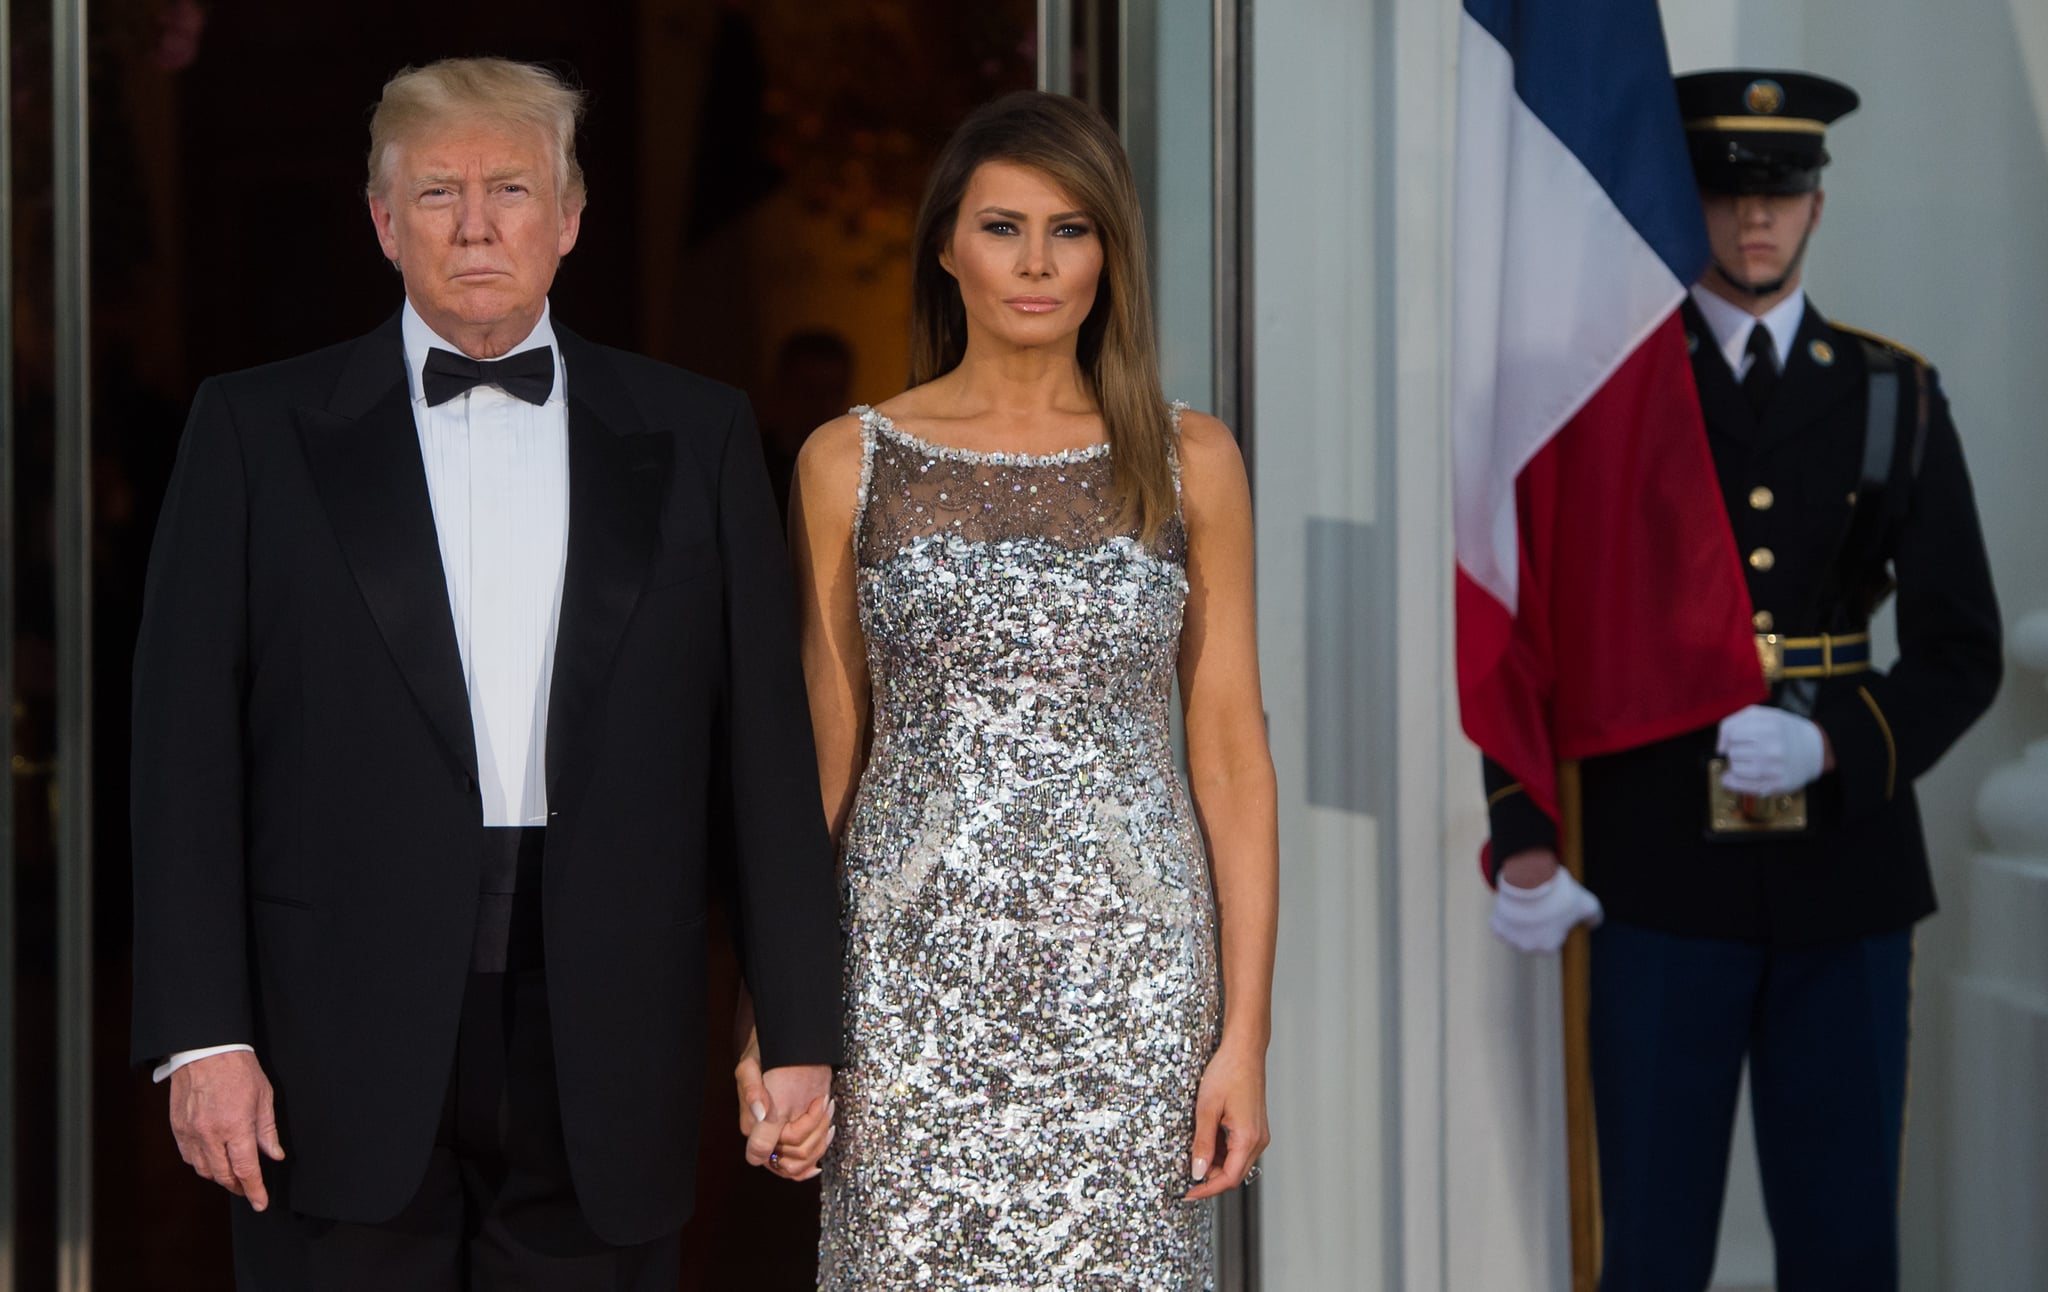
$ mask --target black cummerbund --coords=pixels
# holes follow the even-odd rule
[[[545,827],[480,827],[480,894],[471,966],[472,972],[495,973],[542,968],[544,963],[541,912],[542,869],[546,834]]]

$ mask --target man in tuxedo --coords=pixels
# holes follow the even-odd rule
[[[793,1117],[820,1118],[840,1040],[838,910],[775,510],[745,397],[691,374],[585,341],[550,318],[546,293],[579,232],[585,193],[572,146],[582,95],[538,67],[478,58],[404,70],[386,86],[372,122],[368,196],[378,240],[404,281],[404,308],[372,334],[312,354],[207,381],[196,396],[152,556],[135,672],[134,793],[136,904],[134,1054],[169,1081],[171,1125],[186,1162],[233,1194],[238,1284],[253,1289],[674,1288],[680,1227],[690,1213],[704,1038],[706,869],[732,863],[770,1096],[762,1143]]]
[[[1713,258],[1682,312],[1719,487],[1745,569],[1760,663],[1771,697],[1703,729],[1582,764],[1584,889],[1557,865],[1554,827],[1498,765],[1486,766],[1499,885],[1494,928],[1523,951],[1554,950],[1577,921],[1594,920],[1589,1031],[1601,1177],[1605,1292],[1705,1289],[1712,1275],[1734,1114],[1746,1067],[1779,1289],[1896,1288],[1914,924],[1936,908],[1914,784],[1989,706],[2001,678],[2000,619],[1959,436],[1935,369],[1902,345],[1823,317],[1801,284],[1805,252],[1822,219],[1826,128],[1858,105],[1849,86],[1796,71],[1727,70],[1695,73],[1676,81]],[[1898,659],[1885,669],[1871,656],[1870,619],[1897,592]]]

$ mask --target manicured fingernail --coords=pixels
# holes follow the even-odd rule
[[[1192,1160],[1191,1170],[1193,1179],[1199,1181],[1205,1178],[1209,1164],[1207,1159],[1197,1157]]]
[[[757,1121],[766,1121],[767,1111],[764,1105],[758,1101],[750,1104],[750,1110],[752,1114]]]
[[[832,1118],[836,1116],[836,1098],[832,1099],[828,1099],[826,1106],[826,1112],[828,1119]]]

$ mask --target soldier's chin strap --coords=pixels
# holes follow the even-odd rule
[[[1712,263],[1712,269],[1727,284],[1742,293],[1757,298],[1762,298],[1777,294],[1799,274],[1812,232],[1809,228],[1784,273],[1773,279],[1761,282],[1750,282],[1733,273],[1716,259]]]

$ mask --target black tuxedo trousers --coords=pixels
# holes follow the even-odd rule
[[[208,1045],[250,1041],[279,1092],[296,1211],[341,1221],[377,1224],[404,1209],[425,1175],[450,1081],[478,911],[480,807],[471,717],[394,318],[369,337],[204,384],[195,400],[153,549],[134,674],[133,818],[136,892],[134,1055],[139,1062]],[[740,393],[646,359],[591,344],[558,327],[568,391],[569,533],[545,755],[550,818],[541,893],[547,992],[567,1161],[590,1226],[607,1242],[630,1245],[676,1229],[689,1216],[703,1057],[706,879],[713,867],[732,867],[765,1063],[824,1063],[838,1057],[840,938],[830,845],[822,820],[785,555],[749,408]]]

